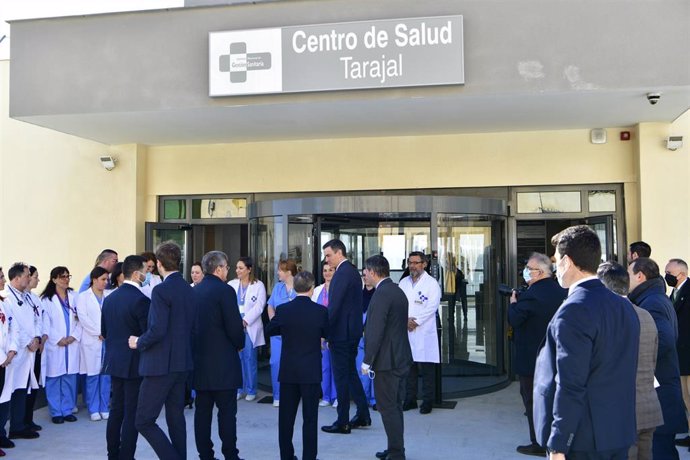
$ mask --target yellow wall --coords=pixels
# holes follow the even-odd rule
[[[38,267],[43,286],[53,266],[66,265],[74,276],[71,286],[76,287],[90,270],[97,255],[103,248],[110,247],[125,255],[143,249],[144,174],[141,169],[146,162],[140,161],[145,149],[132,145],[111,148],[102,144],[13,120],[8,118],[9,61],[0,61],[0,264],[6,273],[12,262],[24,261]],[[111,152],[120,158],[117,168],[110,173],[101,167],[98,157]],[[137,174],[142,177],[137,183]]]

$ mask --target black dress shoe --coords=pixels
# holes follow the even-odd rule
[[[388,451],[387,449],[380,452],[376,452],[375,456],[379,459],[383,459],[387,457],[388,455]]]
[[[432,406],[429,404],[422,404],[419,411],[421,415],[422,414],[428,414],[432,412]]]
[[[0,438],[0,448],[13,448],[15,447],[15,443],[5,436],[1,437]]]
[[[408,401],[403,404],[403,411],[407,411],[409,410],[418,408],[418,406],[417,401]]]
[[[351,428],[348,424],[343,426],[337,424],[337,422],[332,425],[323,426],[322,425],[321,430],[327,433],[338,434],[350,434],[351,432]]]
[[[34,439],[39,437],[39,433],[26,429],[23,430],[9,433],[9,439]]]
[[[52,423],[57,424],[63,424],[64,422],[64,417],[60,416],[55,416],[57,417],[52,417]]]
[[[64,421],[69,422],[75,422],[77,421],[77,417],[71,414],[69,415],[64,417]]]
[[[521,454],[537,456],[541,457],[545,457],[547,451],[542,447],[535,443],[527,445],[519,446],[516,448],[517,452],[521,453]]]
[[[375,404],[372,405],[372,410],[375,411],[377,411],[377,405]]]
[[[685,438],[677,439],[675,441],[675,445],[677,446],[690,447],[690,436],[686,436]]]
[[[27,428],[33,431],[41,431],[42,429],[42,427],[32,422],[28,423],[27,424]],[[1,444],[0,447],[2,447]]]
[[[370,418],[364,418],[357,415],[356,415],[350,420],[349,424],[351,428],[355,428],[364,427],[370,426],[372,422]]]

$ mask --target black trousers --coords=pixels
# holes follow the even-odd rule
[[[404,368],[385,371],[376,371],[374,381],[374,389],[376,396],[377,408],[381,416],[384,427],[387,437],[387,442],[388,458],[397,460],[405,458],[404,437],[404,420],[402,407],[405,391],[405,380],[410,368]]]
[[[33,416],[36,398],[38,393],[39,389],[32,389],[32,392],[26,396],[26,403],[24,419],[25,424],[29,426],[33,424]],[[37,381],[40,381],[41,362],[42,354],[38,349],[35,353],[35,358],[34,371]]]
[[[536,444],[537,442],[534,428],[533,413],[533,376],[524,376],[520,375],[519,378],[520,390],[520,394],[522,398],[528,422],[530,439],[531,443]]]
[[[357,409],[356,413],[360,418],[369,419],[370,415],[366,398],[355,364],[356,360],[358,341],[341,342],[329,343],[329,348],[331,352],[331,358],[338,403],[337,412],[338,416],[336,424],[343,426],[349,423],[349,416],[350,396],[354,399]]]
[[[135,426],[135,419],[140,386],[142,378],[127,379],[111,376],[111,407],[106,429],[106,437],[108,458],[114,460],[118,459],[129,460],[134,458],[138,436]]]
[[[135,427],[149,443],[159,458],[167,460],[186,459],[186,423],[184,413],[184,390],[188,372],[178,372],[160,376],[147,376],[143,378],[140,388],[135,419]],[[166,420],[168,428],[169,439],[156,423],[156,422],[164,405],[166,410]]]
[[[406,401],[409,403],[416,402],[418,393],[418,380],[420,373],[422,378],[422,397],[423,405],[432,405],[434,398],[435,376],[435,363],[419,362],[414,362],[410,368],[406,385]],[[378,397],[377,399],[377,407],[378,405]]]
[[[295,453],[292,441],[294,430],[294,425],[299,404],[301,399],[302,405],[303,425],[302,429],[303,447],[302,460],[316,460],[318,433],[317,429],[318,419],[318,405],[321,388],[320,383],[308,384],[281,383],[281,395],[279,411],[279,436],[280,456],[281,460],[293,460]]]
[[[628,448],[622,449],[609,451],[597,452],[592,452],[572,451],[567,454],[566,457],[567,460],[628,460]]]
[[[237,389],[217,391],[196,391],[196,407],[194,417],[194,427],[196,446],[201,460],[213,460],[215,456],[211,439],[212,416],[214,404],[218,407],[218,431],[222,443],[221,450],[226,460],[237,460],[239,451],[236,446],[237,442],[236,427],[237,403]]]

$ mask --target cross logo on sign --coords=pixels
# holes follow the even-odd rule
[[[219,56],[219,72],[229,72],[230,83],[242,83],[247,81],[247,71],[267,70],[271,68],[271,53],[267,52],[261,53],[247,53],[246,48],[246,42],[235,42],[230,44],[229,50],[229,54]]]

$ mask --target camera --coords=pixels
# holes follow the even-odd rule
[[[655,92],[651,93],[647,93],[646,95],[648,102],[652,105],[656,105],[659,101],[661,97],[661,93]]]
[[[511,297],[514,290],[516,293],[518,297],[522,292],[526,291],[524,287],[516,288],[514,288],[508,285],[500,283],[498,287],[498,291],[500,295],[507,297]]]

